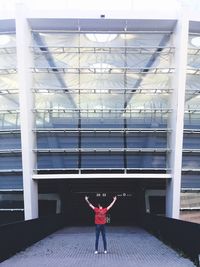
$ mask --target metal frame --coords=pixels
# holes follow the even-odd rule
[[[73,95],[79,94],[81,91],[81,95],[86,94],[103,94],[105,93],[106,95],[111,94],[122,94],[126,93],[127,94],[143,94],[147,95],[164,94],[171,94],[173,91],[173,89],[169,88],[126,88],[128,87],[120,88],[105,88],[94,89],[90,88],[64,88],[60,87],[62,88],[33,88],[32,91],[34,93],[48,93],[63,94],[63,93],[67,94],[69,93]],[[66,89],[68,90],[66,93]],[[134,93],[133,91],[134,89]],[[1,90],[0,92],[1,94]]]
[[[79,174],[75,174],[71,173],[73,174],[46,174],[35,174],[31,177],[35,180],[46,179],[104,179],[102,178],[106,179],[108,178],[108,174],[103,173],[101,174],[89,174],[91,173],[83,174],[85,173]],[[109,178],[114,179],[124,179],[128,178],[133,179],[171,179],[171,175],[169,174],[155,174],[157,173],[149,174],[142,173],[120,174],[116,173],[112,174],[109,173]]]
[[[79,112],[82,113],[95,113],[108,114],[106,113],[117,115],[117,114],[126,113],[126,115],[133,113],[168,113],[172,112],[172,109],[170,108],[123,108],[125,109],[120,108],[116,109],[106,108],[91,109],[81,108],[82,109],[63,108],[59,108],[57,109],[53,108],[49,109],[51,108],[41,109],[37,108],[33,110],[33,112],[38,113],[68,113],[66,112],[73,113]]]
[[[137,176],[138,173],[147,175],[144,177],[152,178],[152,175],[148,176],[147,173],[154,174],[165,174],[171,170],[168,168],[55,168],[47,169],[49,168],[38,169],[38,168],[34,170],[35,172],[34,176],[35,175],[40,175],[41,180],[44,174],[45,175],[52,175],[52,172],[56,174],[63,173],[69,175],[72,174],[80,174],[78,175],[87,174],[91,174],[92,172],[94,180],[96,178],[95,174],[107,174],[107,178],[108,176],[110,179],[110,174],[114,176],[116,174],[120,174],[123,176],[120,178],[127,178],[123,175],[130,174],[134,174],[133,178],[137,178],[136,177],[140,178],[142,176]],[[79,178],[81,177],[76,176],[71,177],[73,178]],[[69,176],[66,177],[71,178]]]
[[[92,132],[105,133],[103,132],[109,133],[111,132],[116,133],[114,132],[121,133],[125,132],[128,133],[169,133],[173,130],[172,129],[166,128],[132,128],[126,127],[128,128],[92,128],[94,129],[88,128],[75,128],[71,129],[67,128],[37,128],[33,130],[34,132],[39,133],[60,133],[67,132],[71,133],[84,132],[89,132],[94,133]],[[1,134],[1,130],[0,132]],[[200,133],[200,130],[199,131]]]
[[[79,47],[73,46],[43,46],[32,46],[31,48],[32,52],[36,55],[40,54],[44,54],[48,53],[53,54],[59,54],[72,53],[76,54],[80,53],[90,53],[94,54],[98,53],[102,54],[103,53],[109,54],[107,53],[113,54],[111,53],[118,54],[122,54],[127,53],[127,54],[131,53],[136,54],[151,54],[153,53],[165,55],[166,54],[170,54],[174,53],[174,47],[172,46],[116,46],[118,47],[106,46],[101,47],[99,46],[87,46],[77,46]]]
[[[150,202],[149,197],[152,196],[160,196],[165,197],[166,195],[166,191],[164,190],[149,189],[145,191],[145,203],[146,211],[147,213],[151,213],[150,206]]]
[[[33,149],[34,152],[41,153],[79,153],[77,152],[86,153],[107,153],[105,152],[114,153],[118,153],[122,152],[131,153],[142,153],[140,152],[147,153],[164,153],[169,152],[172,150],[168,148],[77,148],[69,149],[65,148],[59,149],[60,148],[43,149],[37,148],[39,149]],[[9,152],[13,153],[19,153],[18,149],[17,151],[14,150]],[[0,153],[7,153],[5,152],[1,152],[1,150],[0,149]],[[200,150],[200,148],[198,151],[199,154]],[[9,150],[4,150],[7,151]]]
[[[165,68],[160,68],[150,67],[148,68],[144,66],[143,68],[139,68],[121,67],[114,67],[106,68],[96,67],[98,68],[92,67],[77,67],[71,68],[73,67],[68,68],[62,67],[35,67],[31,68],[32,73],[57,73],[78,74],[119,74],[119,70],[121,74],[143,74],[147,75],[154,74],[170,74],[174,72],[174,68],[173,67]]]
[[[17,73],[17,69],[15,68],[1,68],[0,71],[0,75],[11,74],[16,74]]]

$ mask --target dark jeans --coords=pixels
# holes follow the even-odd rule
[[[97,224],[96,227],[96,237],[95,246],[95,250],[98,251],[98,247],[99,239],[100,232],[101,232],[103,241],[104,249],[105,250],[107,250],[106,234],[105,229],[105,225]]]

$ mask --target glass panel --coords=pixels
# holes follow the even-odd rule
[[[8,49],[16,46],[16,38],[15,34],[11,33],[7,33],[1,32],[0,35],[0,47],[1,49],[5,48],[9,50],[7,51],[11,51]]]
[[[185,154],[184,156],[183,154],[182,164],[182,168],[185,169],[200,169],[200,158],[199,154],[194,153],[196,154],[194,154],[190,153],[189,155]]]
[[[10,53],[6,53],[6,49],[2,50],[1,46],[0,49],[0,69],[15,69],[16,67],[16,57],[15,50],[9,52],[12,52]]]
[[[123,134],[119,133],[100,133],[94,132],[96,133],[82,133],[81,136],[81,147],[84,148],[123,148],[124,146]]]
[[[89,93],[87,94],[81,94],[80,97],[80,107],[83,109],[105,109],[103,110],[110,109],[123,109],[124,102],[124,98],[122,94],[113,94],[99,93],[93,94]]]
[[[184,134],[183,144],[183,148],[188,149],[186,148],[196,149],[200,149],[200,134],[194,134],[190,133],[192,134]]]
[[[5,33],[0,32],[0,66],[1,74],[0,84],[0,89],[6,89],[1,87],[6,87],[7,84],[9,84],[12,86],[9,88],[16,88],[16,82],[17,84],[16,77],[16,73],[15,75],[16,69],[16,39],[15,34]]]
[[[200,112],[199,91],[199,87],[200,77],[198,71],[197,71],[200,67],[200,57],[199,53],[200,43],[198,43],[200,39],[200,34],[190,34],[188,41],[188,52],[187,71],[186,88],[185,105],[184,128],[187,129],[199,129],[200,125]],[[184,153],[182,161],[182,168],[192,170],[200,168],[199,153],[193,152],[188,153]],[[198,133],[186,132],[183,137],[183,149],[199,149],[200,147],[199,142],[200,138]],[[182,181],[183,187],[187,184],[190,188],[189,181],[191,176],[191,186],[193,183],[193,177],[195,177],[192,173],[188,173],[183,175]]]
[[[84,168],[124,168],[124,159],[123,154],[100,153],[85,153],[81,155],[81,167]]]
[[[16,155],[11,153],[9,154],[0,154],[0,169],[2,170],[6,169],[4,170],[17,169],[21,169],[22,167],[21,155]]]
[[[184,209],[195,209],[196,207],[197,211],[200,207],[200,192],[183,192],[185,193],[181,193],[181,208]]]
[[[186,112],[185,117],[185,127],[188,128],[193,128],[195,124],[199,124],[198,122],[200,118],[198,110],[200,110],[199,94],[199,90],[200,76],[195,70],[199,68],[200,68],[200,55],[198,51],[199,51],[200,45],[198,42],[200,39],[200,35],[195,34],[195,35],[190,34],[189,36],[188,45],[188,61],[187,70],[186,91],[186,95],[185,108]],[[189,71],[193,68],[193,74]]]
[[[185,189],[183,188],[195,188],[199,189],[200,188],[200,184],[199,173],[191,172],[187,172],[182,174],[181,187],[181,188]]]
[[[17,113],[9,114],[10,113],[5,113],[1,114],[0,112],[0,129],[6,130],[7,129],[19,129],[20,127],[20,121],[19,116],[21,116]]]
[[[149,109],[153,109],[151,110],[158,109],[164,109],[169,108],[169,102],[168,104],[169,98],[168,100],[169,96],[167,95],[162,94],[162,96],[154,94],[148,95],[147,93],[146,95],[142,94],[136,94],[138,95],[133,94],[131,95],[133,96],[129,95],[126,97],[127,101],[127,106],[128,108]]]
[[[62,154],[54,153],[49,153],[45,154],[41,153],[37,153],[37,168],[42,169],[53,168],[51,169],[64,168],[78,168],[78,154],[74,154],[60,153]]]
[[[0,137],[0,150],[3,149],[20,149],[21,147],[21,139],[20,134],[7,133],[5,134],[1,134]]]
[[[72,118],[69,117],[69,114],[63,113],[52,114],[50,113],[40,113],[36,114],[36,127],[39,128],[78,128],[78,119],[75,114],[71,116]]]
[[[167,128],[168,119],[168,115],[166,114],[162,114],[156,113],[158,114],[150,114],[146,115],[142,114],[136,114],[135,117],[129,118],[126,119],[127,127],[128,128]]]
[[[101,90],[102,89],[113,89],[124,88],[125,86],[125,76],[123,73],[119,73],[121,72],[115,74],[109,73],[104,72],[102,68],[102,72],[100,69],[99,73],[97,72],[96,74],[92,69],[90,74],[88,74],[88,73],[80,75],[80,88],[87,89],[89,89],[88,88]],[[137,80],[137,76],[133,77],[127,77],[127,83],[126,81],[127,87],[133,88]]]
[[[23,189],[23,182],[22,175],[20,174],[2,174],[1,172],[0,177],[0,189]]]
[[[149,154],[136,153],[132,153],[127,155],[127,168],[166,168],[166,155],[164,154],[158,154],[160,153],[153,154],[149,153]]]
[[[72,53],[59,53],[61,52],[50,54],[51,53],[45,54],[40,51],[40,52],[34,55],[35,67],[38,68],[48,68],[56,66],[58,68],[78,68],[79,66],[79,58],[78,54]]]
[[[200,117],[198,113],[192,113],[190,114],[185,114],[184,121],[184,128],[187,129],[199,129],[200,127]]]
[[[35,46],[42,46],[57,47],[55,46],[77,47],[79,44],[79,34],[55,33],[46,33],[40,32],[42,33],[33,33],[33,42]]]
[[[18,95],[16,94],[0,94],[0,109],[3,110],[18,110],[19,108],[19,102]],[[4,89],[6,88],[1,88]],[[1,79],[1,75],[0,77]]]
[[[18,78],[16,72],[16,39],[15,34],[7,33],[0,33],[0,71],[1,69],[0,78],[0,130],[13,129],[19,128],[20,126],[19,116],[18,112],[19,108],[19,97],[17,92],[18,90]],[[16,136],[11,135],[8,133],[5,135],[1,135],[1,142],[0,146],[2,149],[11,148],[9,149],[16,148],[20,148],[20,142]]]
[[[130,148],[167,148],[167,141],[166,134],[158,133],[127,133],[127,139],[126,137],[127,143],[127,147]]]
[[[111,73],[110,71],[106,73],[105,71],[97,66],[96,72],[92,67],[89,71],[80,70],[80,76],[78,73],[79,70],[74,70],[74,74],[71,70],[67,71],[70,73],[57,72],[53,72],[47,73],[47,70],[43,70],[39,73],[33,73],[33,80],[34,82],[33,87],[42,89],[51,88],[60,89],[58,88],[75,89],[99,89],[97,90],[106,89],[120,89],[129,88],[148,89],[157,90],[158,95],[161,97],[162,89],[170,89],[172,76],[170,73],[158,74],[153,74],[146,71],[145,75],[138,72],[141,70],[133,70],[128,73],[124,70],[119,71],[114,74],[114,69]]]
[[[118,118],[117,118],[110,116],[110,118],[105,116],[97,116],[97,118],[90,118],[92,117],[85,118],[81,118],[81,127],[84,128],[102,129],[103,128],[107,129],[116,128],[123,128],[124,126],[124,119],[120,117]]]
[[[37,54],[34,56],[35,64],[35,68],[50,68],[55,66],[58,68],[88,68],[91,72],[95,70],[105,72],[109,72],[109,70],[120,72],[120,68],[132,68],[136,70],[138,68],[145,68],[147,63],[151,59],[151,54],[149,53],[139,55],[137,54],[128,52],[121,48],[116,54],[115,49],[111,54],[106,53],[107,48],[105,51],[103,49],[96,52],[96,51],[92,49],[89,52],[82,50],[80,55],[78,48],[75,52],[62,52],[64,53],[58,52],[59,53],[53,52],[50,57],[50,53],[43,55],[45,54]],[[162,65],[159,66],[166,69],[170,67],[169,57],[165,55],[162,58]],[[153,66],[157,67],[157,65],[151,65]],[[94,54],[91,53],[94,52]]]
[[[77,148],[78,146],[78,134],[76,133],[37,133],[37,147],[38,149],[47,148],[67,148],[65,149]]]
[[[78,95],[73,94],[73,95],[66,92],[66,95],[63,91],[63,94],[45,93],[35,94],[35,108],[40,109],[52,109],[50,110],[57,109],[71,109],[75,108],[75,104],[77,101]]]
[[[109,46],[114,47],[124,46],[124,41],[121,37],[120,39],[120,35],[115,33],[113,34],[109,33],[88,33],[86,34],[81,34],[80,37],[80,44],[81,46],[92,47],[100,47],[104,46],[105,47]]]
[[[34,45],[39,46],[44,43],[46,46],[53,47],[79,47],[77,46],[84,47],[108,47],[106,46],[112,47],[135,46],[139,47],[152,46],[165,46],[170,45],[171,41],[170,38],[170,34],[156,33],[155,34],[151,33],[150,34],[144,33],[145,34],[139,33],[126,33],[128,32],[120,33],[96,33],[98,32],[92,33],[79,33],[81,34],[73,33],[58,33],[54,32],[48,33],[41,32],[39,33],[34,32],[33,37]]]
[[[3,73],[0,77],[0,86],[1,90],[10,89],[15,89],[19,87],[18,84],[17,74],[11,74],[3,75]]]
[[[70,73],[71,74],[65,73],[67,74],[61,73],[57,73],[55,70],[55,73],[44,73],[46,72],[38,73],[33,73],[33,87],[38,88],[44,89],[49,88],[73,88],[79,88],[79,76],[78,74]]]
[[[194,186],[191,191],[189,190],[188,189],[192,187],[191,186],[190,184],[188,188],[187,186],[187,190],[185,193],[185,191],[181,192],[181,199],[180,204],[181,208],[180,219],[196,223],[200,223],[200,193],[198,189],[196,191],[195,189],[195,185],[197,184],[194,184]],[[191,182],[193,185],[193,180]]]

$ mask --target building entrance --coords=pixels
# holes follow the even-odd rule
[[[113,207],[109,211],[107,215],[107,223],[110,225],[134,225],[137,218],[137,207],[136,198],[134,192],[107,192],[103,191],[93,192],[71,192],[70,197],[70,201],[66,202],[65,209],[69,217],[71,224],[84,225],[94,225],[94,212],[88,205],[85,200],[85,195],[89,196],[89,200],[93,205],[93,206],[97,207],[99,202],[103,207],[107,207],[113,200],[113,196],[117,196],[117,200]]]
[[[94,225],[94,212],[88,205],[85,200],[85,196],[87,195],[91,203],[97,207],[99,202],[103,207],[107,207],[112,201],[114,196],[117,196],[117,201],[108,214],[108,224],[113,225],[135,225],[142,214],[146,212],[146,205],[145,192],[147,192],[148,188],[163,188],[164,184],[160,181],[149,180],[147,181],[143,179],[112,179],[108,178],[101,179],[77,179],[55,180],[39,182],[39,193],[50,192],[58,195],[61,203],[60,211],[66,214],[66,219],[69,225]]]

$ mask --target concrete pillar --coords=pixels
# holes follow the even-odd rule
[[[32,74],[30,69],[33,65],[33,57],[30,48],[32,41],[30,29],[26,17],[26,9],[24,5],[19,2],[16,6],[16,39],[17,61],[19,88],[20,117],[21,125],[21,137],[22,155],[23,177],[24,203],[25,220],[33,219],[38,217],[38,189],[37,182],[32,179],[33,171],[34,167],[36,163],[36,157],[33,150],[35,143],[35,137],[33,132],[34,122],[34,117],[32,111],[34,107],[34,102],[33,95],[31,90],[32,86]]]
[[[184,120],[185,89],[186,85],[187,54],[189,22],[185,10],[181,10],[180,15],[174,33],[174,38],[175,52],[173,60],[174,60],[175,71],[172,83],[172,88],[174,88],[171,99],[172,114],[171,114],[168,125],[172,130],[168,137],[169,147],[172,149],[168,156],[168,163],[171,170],[172,178],[167,181],[166,206],[166,216],[174,218],[179,218],[180,208],[180,200],[181,180],[182,158]]]

